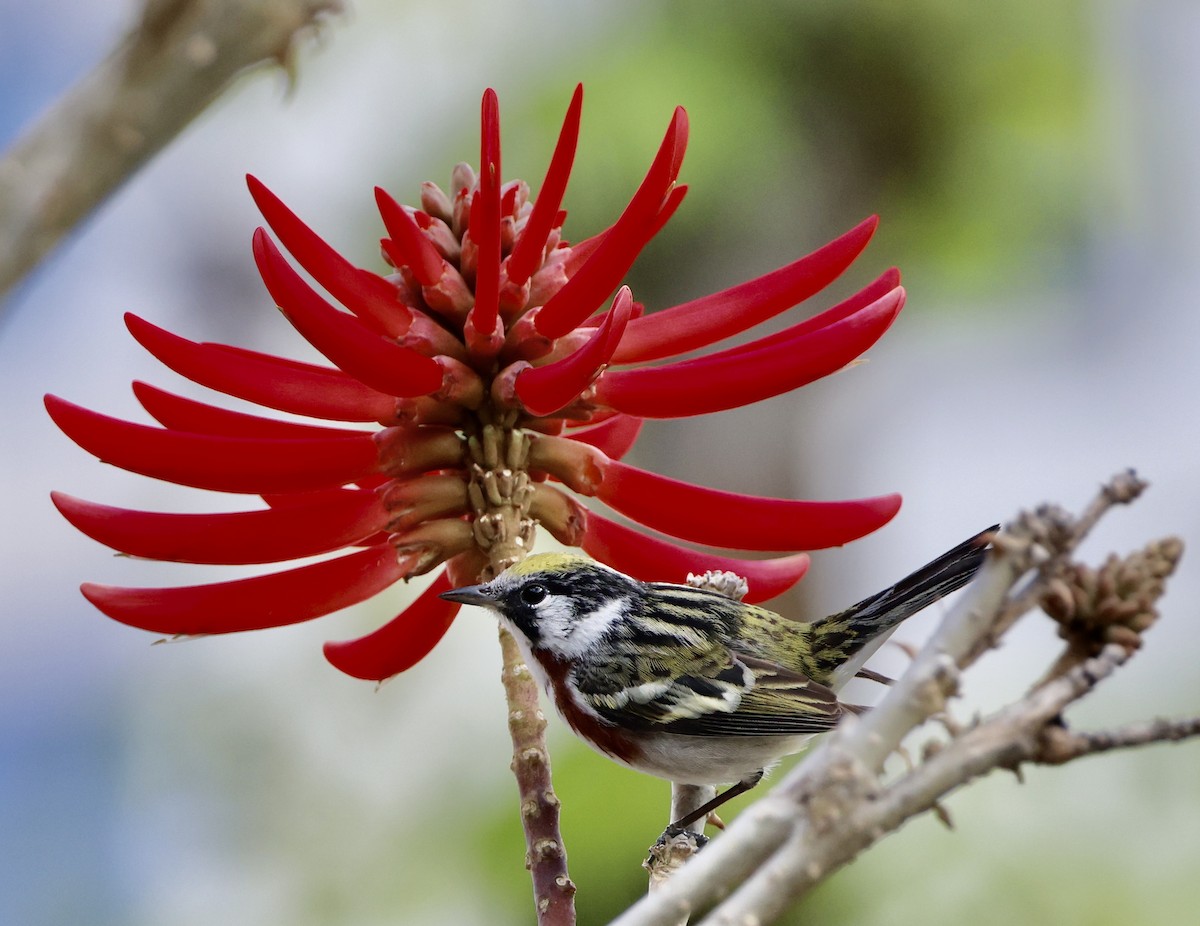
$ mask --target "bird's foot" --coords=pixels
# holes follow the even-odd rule
[[[710,840],[705,835],[683,827],[672,825],[666,828],[651,848],[643,866],[652,872],[660,872],[672,870],[694,855],[707,845]]]
[[[699,832],[694,831],[684,826],[673,824],[666,827],[656,842],[656,847],[672,842],[681,837],[685,837],[696,845],[697,850],[708,844],[709,838]]]

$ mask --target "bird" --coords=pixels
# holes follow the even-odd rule
[[[837,691],[855,675],[888,681],[861,666],[899,623],[967,583],[980,567],[997,525],[978,533],[891,586],[835,614],[805,623],[736,599],[711,588],[637,580],[609,566],[572,553],[537,553],[526,557],[486,583],[457,588],[440,594],[445,600],[490,609],[513,634],[532,674],[571,729],[592,748],[629,768],[677,783],[702,786],[731,785],[711,800],[670,823],[663,837],[680,833],[730,799],[753,788],[780,758],[800,751],[813,735],[833,728],[844,715],[865,709],[839,701]]]

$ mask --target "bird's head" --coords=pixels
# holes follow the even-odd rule
[[[544,649],[564,659],[576,659],[600,642],[618,621],[628,614],[634,602],[645,591],[641,583],[604,565],[578,555],[559,553],[530,555],[488,583],[454,589],[440,595],[447,600],[490,608],[534,647]]]

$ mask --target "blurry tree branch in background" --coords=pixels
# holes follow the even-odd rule
[[[277,63],[290,71],[297,39],[342,8],[341,0],[147,0],[135,25],[108,57],[45,113],[0,159],[0,297],[13,287],[74,226],[215,100],[240,72],[255,65]]]
[[[879,704],[860,718],[850,718],[826,738],[765,798],[745,810],[713,844],[615,921],[620,926],[672,926],[710,908],[704,924],[768,923],[839,868],[917,814],[933,810],[949,825],[949,817],[939,802],[952,791],[998,768],[1019,773],[1021,763],[1060,764],[1095,752],[1200,736],[1200,718],[1148,721],[1109,731],[1075,732],[1068,727],[1061,712],[1090,693],[1131,658],[1157,616],[1156,602],[1183,552],[1177,538],[1159,540],[1123,558],[1110,557],[1098,570],[1071,562],[1073,550],[1112,505],[1132,502],[1145,486],[1131,471],[1113,478],[1078,519],[1051,505],[1022,514],[994,540],[994,550],[967,591],[911,665]],[[961,727],[946,715],[947,701],[957,693],[963,671],[997,643],[1018,618],[1039,605],[1058,622],[1066,646],[1032,690],[992,715]],[[931,719],[943,722],[949,737],[926,743],[918,764],[885,779],[883,765],[912,730]]]

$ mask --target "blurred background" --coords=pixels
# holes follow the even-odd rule
[[[55,430],[40,406],[44,391],[140,421],[129,380],[188,389],[135,345],[120,321],[127,309],[184,336],[309,357],[256,280],[248,243],[258,220],[242,178],[254,172],[350,259],[378,268],[374,184],[412,203],[422,179],[446,183],[456,161],[478,162],[478,98],[488,85],[501,96],[505,175],[539,185],[574,83],[586,84],[582,141],[567,199],[569,236],[578,240],[611,223],[641,178],[676,103],[689,109],[688,201],[630,274],[638,299],[659,308],[745,280],[810,251],[874,211],[883,219],[873,244],[832,294],[790,313],[787,322],[819,310],[895,263],[904,271],[909,306],[867,364],[751,409],[647,426],[631,462],[678,478],[739,491],[826,499],[902,491],[906,505],[891,526],[845,549],[817,554],[809,579],[779,607],[813,616],[870,594],[977,530],[1045,500],[1078,510],[1111,473],[1133,466],[1152,483],[1144,499],[1107,517],[1084,551],[1092,562],[1169,533],[1200,542],[1196,395],[1200,390],[1200,120],[1200,7],[1189,0],[977,4],[757,0],[357,2],[301,60],[292,94],[279,74],[246,78],[98,212],[10,298],[0,320],[0,552],[0,922],[26,926],[531,923],[492,622],[464,613],[431,658],[380,688],[343,677],[322,660],[320,643],[361,634],[401,608],[405,589],[306,626],[164,646],[105,619],[77,594],[79,581],[165,585],[220,581],[238,570],[123,561],[69,528],[48,503],[52,487],[113,505],[183,511],[232,505],[100,465]],[[1083,924],[1184,922],[1200,903],[1200,744],[1193,742],[991,778],[948,801],[957,829],[918,819],[830,880],[787,922],[876,924],[1045,922]],[[645,890],[640,858],[666,821],[668,786],[593,756],[555,722],[551,747],[582,924],[602,924]],[[108,51],[134,15],[135,3],[0,0],[0,144],[5,145]],[[1200,710],[1195,552],[1186,557],[1143,652],[1070,719],[1090,727]],[[1057,651],[1051,622],[1034,614],[969,676],[960,720],[1021,693]],[[942,612],[936,607],[901,631],[919,643]],[[905,657],[888,647],[872,665],[897,673]]]

